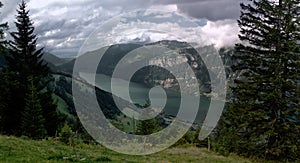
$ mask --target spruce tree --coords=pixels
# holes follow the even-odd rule
[[[59,125],[63,125],[61,123],[65,121],[65,120],[64,116],[60,115],[59,114],[56,109],[57,108],[57,104],[54,101],[52,97],[53,92],[50,90],[51,91],[41,92],[40,95],[40,99],[42,106],[43,113],[42,111],[42,113],[45,119],[45,123],[44,124],[47,131],[47,135],[51,136],[55,136],[55,135],[58,131]]]
[[[4,32],[5,34],[5,32],[8,28],[8,24],[6,23],[1,23],[0,26],[0,55],[4,55],[3,54],[6,48],[5,47],[5,46],[7,43],[5,36]],[[0,8],[4,7],[3,6],[2,2],[0,0]]]
[[[232,88],[233,95],[232,103],[227,107],[217,132],[217,149],[229,152],[235,152],[242,155],[249,156],[255,156],[270,159],[286,161],[293,160],[298,160],[300,157],[300,123],[299,119],[300,107],[299,95],[300,67],[300,49],[299,45],[300,35],[300,11],[299,0],[281,0],[277,1],[265,0],[251,0],[249,4],[241,4],[242,11],[238,23],[241,30],[239,37],[242,43],[236,45],[236,54],[233,56],[239,61],[232,67],[235,72],[241,73],[240,77],[234,81],[235,85]]]
[[[10,91],[10,87],[14,87],[15,86],[14,82],[11,78],[11,75],[9,71],[4,70],[0,72],[0,112],[0,133],[5,134],[7,130],[11,120],[9,117],[14,114],[9,108],[9,103],[8,103],[12,98],[11,92]]]
[[[3,54],[5,50],[6,39],[5,38],[4,31],[8,28],[7,23],[1,23],[0,26],[0,56],[1,54],[0,58],[4,57],[3,56]],[[1,101],[0,104],[0,108],[1,110],[3,104]],[[4,6],[3,5],[1,1],[0,2],[0,8]],[[2,95],[1,97],[0,95],[0,101],[1,99]],[[1,93],[2,88],[0,91]],[[0,73],[2,73],[1,70]],[[1,64],[0,67],[2,66]]]
[[[46,64],[45,65],[42,59],[43,53],[43,48],[37,49],[37,37],[34,33],[35,27],[34,29],[33,23],[29,16],[29,12],[26,8],[26,2],[22,1],[17,12],[18,13],[16,17],[17,21],[16,20],[15,24],[17,28],[17,32],[10,32],[13,39],[10,43],[10,55],[6,58],[8,62],[9,69],[17,73],[17,77],[23,82],[25,87],[27,86],[26,82],[28,83],[27,79],[30,75],[34,77],[33,82],[35,86],[39,86],[38,91],[46,87],[41,83],[43,81],[40,79],[47,77],[49,74],[49,70]]]
[[[160,131],[162,128],[159,123],[159,119],[157,118],[152,118],[154,119],[147,120],[143,120],[138,122],[137,127],[137,129],[136,134],[141,135],[149,135],[156,132]]]
[[[158,115],[157,117],[145,120],[140,120],[137,122],[136,131],[133,131],[137,133],[135,134],[144,135],[149,135],[156,132],[160,131],[162,128],[160,124],[160,118]],[[144,111],[143,116],[150,118],[153,111],[151,107],[151,103],[149,99],[147,99],[147,101],[145,105],[143,107]],[[133,125],[135,125],[134,122]]]
[[[43,111],[42,114],[46,120],[57,120],[53,117],[57,117],[56,107],[51,96],[51,91],[47,90],[47,86],[51,80],[51,75],[49,74],[49,70],[47,66],[42,60],[43,52],[43,48],[37,49],[37,37],[34,33],[35,27],[34,29],[33,23],[29,16],[29,10],[26,9],[26,4],[23,0],[19,5],[19,9],[17,11],[16,21],[15,23],[17,30],[16,32],[10,32],[13,39],[9,44],[9,54],[5,58],[7,61],[7,67],[8,71],[12,72],[14,80],[18,82],[16,86],[11,88],[10,92],[12,93],[13,98],[10,103],[9,108],[14,114],[9,117],[11,119],[8,128],[8,133],[18,135],[22,134],[20,127],[22,126],[20,124],[25,107],[25,100],[26,96],[29,92],[29,85],[33,84],[36,90],[39,94],[39,99]],[[54,134],[53,131],[57,129],[57,126],[51,125],[47,122],[46,127],[52,127],[49,129],[49,133]],[[29,82],[28,77],[30,77],[30,81]]]
[[[9,88],[10,84],[13,84],[11,80],[10,82],[9,76],[9,72],[6,71],[2,69],[4,66],[5,65],[1,65],[5,63],[4,60],[4,54],[8,51],[6,50],[7,42],[6,38],[4,34],[8,27],[7,23],[2,23],[0,24],[0,80],[1,78],[0,83],[0,133],[3,133],[7,121],[8,105],[7,101],[10,99],[10,93]],[[0,2],[0,8],[4,6],[3,5],[1,1]]]
[[[21,124],[22,134],[31,138],[35,139],[39,139],[43,138],[46,134],[46,130],[44,124],[45,124],[45,120],[43,116],[43,113],[41,103],[39,99],[39,94],[32,81],[29,87],[28,92],[26,95],[25,100],[25,108],[22,114]],[[31,77],[30,80],[32,79]]]

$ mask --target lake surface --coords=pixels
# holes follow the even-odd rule
[[[94,85],[100,89],[113,94],[116,96],[134,104],[139,104],[137,105],[143,106],[149,103],[149,93],[151,90],[151,88],[139,83],[129,82],[122,79],[113,79],[107,75],[99,74],[96,75],[96,84],[92,84],[92,75],[88,73],[80,73],[80,77],[87,81],[90,84]],[[182,95],[178,92],[168,89],[164,89],[167,96],[163,110],[166,115],[176,116],[181,103],[182,97],[186,101],[184,109],[184,115],[186,119],[188,119],[195,114],[194,110],[197,109],[198,111],[195,122],[198,123],[202,123],[205,118],[211,102],[211,98],[204,96],[198,97],[190,95],[184,94]],[[151,94],[151,103],[160,103],[158,104],[164,103],[164,93],[157,91],[153,91]],[[220,103],[220,107],[222,106],[222,102],[217,101],[213,100],[214,103]],[[200,98],[200,102],[198,106],[196,101]],[[112,84],[113,86],[113,92],[112,89]],[[217,107],[219,105],[214,105]],[[158,107],[157,105],[153,107]],[[129,90],[128,86],[129,84]]]

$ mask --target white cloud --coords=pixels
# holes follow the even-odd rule
[[[190,42],[212,43],[218,46],[233,44],[237,39],[237,34],[238,30],[235,21],[222,20],[216,21],[205,21],[190,17],[190,21],[199,23],[192,26],[179,17],[173,17],[173,20],[169,19],[174,13],[179,11],[195,17],[200,17],[195,14],[204,11],[203,7],[212,10],[206,14],[199,14],[207,18],[214,18],[214,20],[221,19],[220,15],[229,18],[235,17],[228,12],[222,13],[224,6],[229,9],[228,4],[220,3],[216,3],[218,0],[189,0],[185,1],[173,0],[160,1],[154,0],[66,0],[49,0],[45,1],[37,0],[28,0],[28,9],[30,9],[30,15],[34,22],[39,39],[38,41],[40,46],[44,46],[49,50],[55,53],[63,55],[67,52],[75,56],[84,41],[91,33],[102,25],[106,21],[120,14],[144,8],[160,11],[164,11],[169,14],[156,14],[151,18],[137,23],[125,24],[110,29],[112,33],[106,35],[106,39],[112,43],[131,41],[135,39],[142,42],[154,41],[179,37],[186,39]],[[4,8],[0,9],[1,13],[2,21],[8,21],[10,25],[10,31],[15,31],[14,24],[17,6],[20,0],[3,0]],[[182,6],[192,10],[187,13]],[[239,1],[225,0],[233,4]],[[172,30],[173,36],[165,34]],[[157,31],[166,31],[164,34]],[[230,8],[230,10],[235,10],[235,8]],[[153,18],[155,21],[150,20]]]
[[[211,43],[215,44],[216,47],[228,46],[232,46],[233,45],[239,41],[239,39],[237,35],[239,31],[239,28],[236,21],[234,20],[221,20],[216,22],[208,21],[207,25],[202,28],[203,34],[208,39],[209,39]]]
[[[231,46],[238,42],[237,34],[239,29],[237,25],[236,21],[230,20],[217,21],[217,22],[208,21],[205,26],[200,26],[190,19],[174,13],[170,14],[168,11],[164,16],[163,12],[153,12],[151,9],[151,12],[138,13],[125,15],[123,17],[117,18],[105,23],[103,26],[99,27],[86,44],[88,44],[87,49],[84,49],[82,53],[98,49],[102,47],[120,43],[137,42],[144,43],[155,42],[163,40],[175,40],[187,42],[194,46],[198,46],[213,45],[218,48],[225,46]],[[160,18],[164,18],[162,23]],[[174,21],[175,18],[179,21]]]
[[[156,5],[149,7],[149,9],[156,10],[161,10],[169,12],[174,12],[178,11],[178,9],[177,5],[171,4],[169,5]]]

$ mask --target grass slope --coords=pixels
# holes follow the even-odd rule
[[[249,162],[251,161],[235,156],[225,157],[217,155],[211,152],[209,152],[205,149],[201,149],[193,147],[183,148],[171,148],[159,153],[151,155],[145,156],[130,156],[117,153],[107,149],[98,145],[89,145],[83,144],[73,147],[62,144],[63,143],[48,140],[36,141],[13,137],[4,136],[0,136],[0,162],[6,163],[29,162],[27,163],[48,162],[122,162],[127,163],[150,162],[197,162],[195,163],[204,162],[222,162],[226,163],[231,162],[238,162],[236,163],[245,162]]]

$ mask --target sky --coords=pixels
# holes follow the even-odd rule
[[[27,0],[28,8],[30,11],[30,16],[34,23],[35,31],[38,36],[38,45],[45,48],[45,50],[62,57],[76,56],[80,48],[89,37],[97,31],[103,31],[102,36],[98,39],[103,39],[104,44],[122,43],[131,42],[152,42],[164,39],[172,39],[175,33],[177,38],[183,38],[184,41],[191,42],[197,42],[202,45],[214,44],[217,48],[225,46],[231,46],[238,42],[237,35],[239,31],[236,20],[238,19],[240,13],[240,9],[239,5],[242,0],[49,0],[45,1],[41,0]],[[4,5],[0,10],[0,21],[9,23],[11,32],[15,30],[14,24],[17,6],[20,0],[1,0]],[[127,21],[119,21],[108,26],[106,25],[112,22],[117,18],[126,18]],[[138,13],[142,10],[142,14]]]

